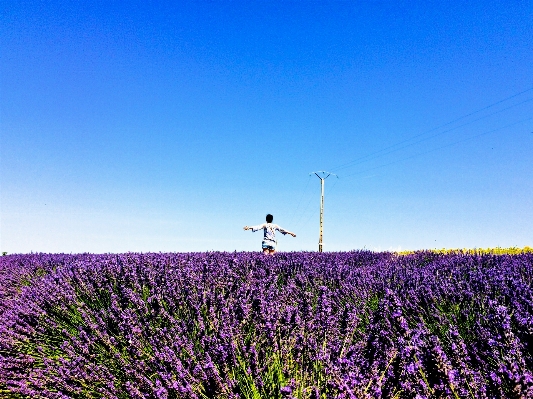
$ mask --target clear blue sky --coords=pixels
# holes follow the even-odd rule
[[[429,2],[272,1],[116,2],[41,2],[3,1],[0,19],[0,250],[10,252],[76,252],[260,250],[261,234],[242,231],[242,226],[263,223],[266,212],[274,214],[274,221],[298,235],[279,237],[279,250],[316,250],[318,241],[320,181],[308,173],[324,169],[339,174],[326,180],[324,248],[331,251],[365,248],[375,250],[533,245],[533,2],[525,1]]]

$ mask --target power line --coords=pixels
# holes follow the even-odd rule
[[[356,164],[362,163],[402,149],[426,140],[459,128],[505,111],[509,109],[533,100],[533,98],[526,99],[526,100],[490,114],[481,117],[461,125],[439,133],[418,141],[401,147],[402,148],[392,149],[400,145],[411,141],[419,137],[424,136],[430,133],[452,124],[502,103],[519,96],[530,91],[533,91],[533,87],[530,88],[503,99],[477,110],[469,113],[444,124],[431,129],[425,132],[421,133],[382,149],[340,165],[330,169],[336,171],[350,167]]]
[[[528,92],[533,91],[533,87],[527,89],[477,110],[469,113],[444,124],[380,150],[339,166],[333,170],[343,169],[372,160],[430,139],[468,125],[533,100],[532,97],[518,103],[465,123],[459,126],[454,127],[398,148],[394,148],[402,144],[406,143],[464,119],[493,107]],[[342,177],[346,178],[377,169],[420,156],[470,140],[485,135],[531,120],[533,118],[528,118],[485,132],[459,140],[449,144],[438,147],[374,167],[365,169]],[[303,225],[300,224],[312,201],[311,197],[303,210],[296,219],[295,225],[302,226],[306,226],[314,215],[313,211],[305,221]],[[296,214],[305,195],[310,179],[308,179],[304,190],[291,220],[293,219]],[[337,180],[330,190],[330,194],[336,186]]]
[[[299,227],[303,228],[308,225],[308,224],[315,215],[312,211],[311,213]],[[329,198],[331,198],[333,192],[340,178],[337,175],[337,179],[335,179],[333,184],[331,188],[329,190]],[[308,202],[306,207],[300,217],[299,220],[305,215],[308,208],[313,199],[314,198],[310,198]]]
[[[314,198],[314,197],[310,196],[305,206],[301,212],[299,212],[293,224],[295,227],[305,226],[313,215],[313,213],[301,224],[302,219],[306,214],[309,207]],[[309,182],[311,178],[312,174],[309,174],[308,178],[307,183],[301,197],[299,203],[302,200],[307,192],[306,190]],[[338,179],[336,179],[329,191],[330,198],[338,182]],[[296,215],[296,210],[295,213]]]
[[[399,159],[392,162],[380,165],[371,168],[365,169],[342,177],[346,178],[362,173],[377,169],[406,160],[410,159],[448,147],[485,135],[507,128],[533,119],[533,117],[530,117],[498,128],[485,132],[460,140],[430,150],[415,154],[411,156]]]
[[[305,207],[298,218],[297,218],[295,222],[295,226],[299,226],[301,225],[299,224],[302,219],[302,218],[306,213],[313,199],[314,198],[310,197]],[[302,226],[306,226],[304,225],[308,222],[306,221],[307,222],[300,226]]]
[[[390,150],[391,151],[384,152],[379,155],[372,157],[369,156],[360,158],[360,161],[355,160],[343,167],[340,167],[334,170],[339,170],[348,168],[361,163],[367,162],[371,160],[376,159],[389,154],[409,147],[414,145],[444,134],[468,125],[483,119],[505,111],[509,109],[528,102],[533,101],[533,98],[529,98],[517,104],[515,104],[506,108],[484,116],[458,126],[452,128],[421,139],[412,143],[404,145],[404,146]],[[379,152],[385,151],[384,149]],[[410,141],[410,139],[405,141]],[[396,146],[400,144],[396,144]]]
[[[301,195],[299,200],[290,220],[290,221],[289,225],[293,221],[296,214],[299,209],[301,202],[306,192],[308,186],[311,179],[311,175],[309,175],[304,189],[302,192],[302,195]]]
[[[306,226],[307,226],[311,219],[314,215],[312,212],[309,216],[301,226],[302,228]]]

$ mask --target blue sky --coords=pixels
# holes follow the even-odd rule
[[[2,3],[0,31],[0,250],[10,252],[79,252],[260,250],[261,235],[243,231],[242,226],[262,223],[266,213],[273,213],[275,222],[297,234],[278,238],[280,251],[317,250],[318,244],[320,181],[311,172],[324,169],[340,175],[325,180],[324,249],[330,251],[360,249],[382,250],[533,245],[533,3],[529,1],[437,2],[199,1],[187,2],[10,2]]]

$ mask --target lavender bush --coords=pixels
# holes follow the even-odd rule
[[[9,255],[0,257],[0,398],[428,398],[533,398],[533,253],[506,255],[420,252],[403,256],[361,251],[345,253],[281,253],[271,257],[250,253],[132,254],[112,255]]]

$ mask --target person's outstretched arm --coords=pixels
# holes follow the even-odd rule
[[[265,223],[260,225],[254,226],[244,226],[243,230],[252,230],[254,232],[264,228]]]
[[[295,234],[276,225],[277,227],[276,229],[280,232],[285,235],[286,234],[288,234],[294,237],[296,237],[296,234]]]

